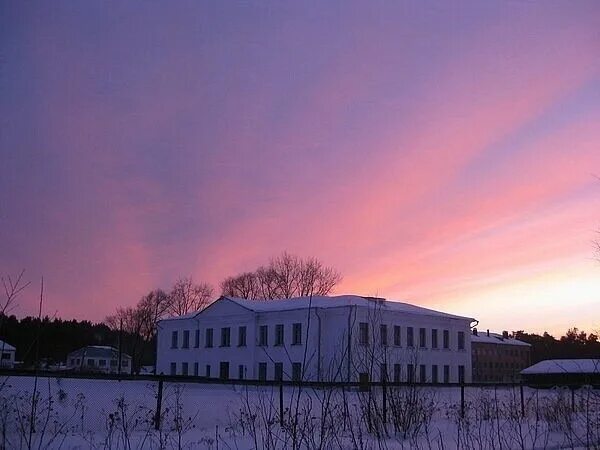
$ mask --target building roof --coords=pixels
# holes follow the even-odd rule
[[[530,344],[512,337],[504,338],[501,334],[495,333],[489,333],[489,337],[486,332],[480,332],[476,335],[472,334],[471,341],[474,343],[500,344],[505,345],[510,345],[523,346],[530,347]]]
[[[600,373],[600,359],[557,359],[553,360],[545,360],[537,363],[519,372],[524,375],[551,374],[583,374]]]
[[[9,344],[4,341],[0,340],[0,352],[1,350],[6,351],[16,351],[16,348],[13,346]]]
[[[110,359],[113,358],[118,359],[119,350],[115,348],[110,346],[87,346],[69,353],[68,358],[77,357],[104,358]],[[126,359],[132,359],[127,353],[122,353],[121,356]]]
[[[454,319],[474,321],[472,318],[450,314],[397,301],[388,300],[380,298],[358,296],[356,295],[342,295],[338,296],[325,296],[299,297],[287,299],[265,300],[253,300],[231,297],[221,297],[216,301],[228,300],[233,302],[244,308],[254,312],[265,312],[286,311],[311,308],[337,308],[341,307],[354,306],[374,308],[380,308],[383,312],[388,311],[405,312],[403,313],[449,318]],[[170,319],[184,319],[196,317],[200,312],[197,312],[176,317]]]

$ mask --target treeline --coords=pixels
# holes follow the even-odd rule
[[[577,328],[573,328],[568,330],[566,334],[558,339],[546,332],[541,335],[519,331],[515,332],[516,338],[532,345],[532,363],[550,359],[570,359],[593,358],[600,358],[600,343],[598,339],[598,335],[593,333],[588,334],[584,331]]]
[[[0,316],[0,321],[2,325],[2,333],[0,338],[16,348],[16,359],[23,362],[25,367],[33,367],[38,361],[40,365],[49,364],[57,364],[65,361],[69,352],[88,345],[102,345],[118,347],[120,337],[124,348],[133,337],[126,333],[120,335],[119,331],[112,330],[105,324],[87,321],[67,320],[45,317],[41,319],[28,317],[19,320],[12,314],[11,316]],[[140,354],[145,354],[142,364],[153,364],[154,344],[151,340],[144,345],[144,351],[140,351]]]
[[[207,283],[194,281],[191,277],[178,279],[169,290],[155,289],[146,294],[135,305],[118,307],[114,313],[105,318],[104,323],[96,324],[86,321],[51,319],[47,317],[40,319],[29,317],[19,320],[14,316],[8,316],[7,311],[13,308],[16,298],[29,284],[24,281],[22,272],[15,278],[7,277],[2,279],[5,294],[0,303],[0,338],[17,348],[17,360],[23,361],[26,367],[31,367],[36,361],[52,364],[65,361],[69,352],[88,345],[104,345],[118,347],[131,356],[133,369],[137,371],[143,365],[153,365],[155,360],[157,325],[160,320],[170,317],[183,315],[205,309],[216,297],[214,288]],[[220,285],[222,295],[258,300],[301,296],[330,294],[342,278],[336,270],[323,264],[315,258],[302,258],[285,252],[255,270],[226,278]]]

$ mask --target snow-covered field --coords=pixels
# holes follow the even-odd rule
[[[155,429],[157,386],[156,382],[91,380],[59,378],[38,378],[37,383],[30,377],[0,378],[0,448],[79,448],[83,449],[194,448],[284,449],[289,448],[445,448],[488,449],[561,448],[600,448],[600,392],[589,389],[578,389],[573,403],[570,391],[562,389],[546,390],[524,389],[524,417],[522,413],[519,388],[465,388],[465,417],[461,416],[459,387],[390,389],[384,405],[381,389],[366,394],[347,389],[325,390],[284,388],[284,422],[280,423],[279,388],[187,383],[164,383],[159,431]]]

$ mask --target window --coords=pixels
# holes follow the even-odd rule
[[[438,367],[437,365],[433,365],[432,367],[431,376],[431,382],[434,383],[438,383]]]
[[[282,324],[277,324],[275,327],[275,346],[280,346],[284,345],[284,325]]]
[[[359,383],[363,385],[369,383],[369,373],[365,372],[360,372],[359,375]],[[367,387],[366,387],[367,389],[369,388]]]
[[[385,363],[381,363],[380,366],[380,381],[382,382],[386,382],[388,381],[387,364]]]
[[[267,363],[263,362],[261,362],[260,364],[259,362],[258,379],[262,381],[266,380],[267,376]]]
[[[194,346],[195,348],[199,348],[200,344],[200,330],[198,329],[196,330],[195,331],[195,342]]]
[[[279,362],[276,362],[274,365],[274,378],[276,381],[280,381],[283,380],[283,363]]]
[[[394,382],[400,382],[401,380],[401,364],[396,363],[395,365],[394,363]]]
[[[463,331],[459,331],[458,334],[458,350],[464,350],[465,348],[465,334]]]
[[[245,369],[244,365],[239,365],[238,368],[238,379],[243,380],[245,377]]]
[[[464,383],[465,381],[465,366],[463,365],[459,365],[458,367],[459,379],[459,383]]]
[[[394,326],[394,345],[397,346],[401,346],[401,327],[399,326]]]
[[[438,330],[436,329],[432,329],[431,338],[431,348],[436,349],[438,348]]]
[[[387,325],[383,324],[381,324],[380,327],[380,344],[383,346],[387,346],[388,344],[388,340]]]
[[[78,365],[80,365],[81,362],[80,358],[77,358],[76,363]]]
[[[205,347],[208,348],[212,348],[213,346],[213,329],[211,328],[207,328],[205,332]]]
[[[302,324],[300,323],[294,323],[293,326],[293,334],[292,345],[301,345],[302,341]]]
[[[423,383],[427,382],[426,371],[426,365],[422,364],[420,366],[420,382]]]
[[[449,330],[443,330],[443,348],[445,349],[449,349],[450,345],[449,340]]]
[[[189,330],[184,330],[183,335],[183,339],[182,348],[189,348],[189,340],[190,334]]]
[[[420,328],[419,331],[419,345],[421,348],[425,348],[426,346],[426,329],[424,328]]]
[[[171,348],[177,348],[178,346],[178,331],[172,331],[171,340]]]
[[[220,362],[219,371],[219,375],[220,379],[225,380],[229,379],[229,362],[225,361],[221,361],[223,362]]]
[[[292,380],[295,381],[301,381],[302,377],[302,364],[297,362],[293,362],[295,363],[292,363]]]
[[[182,375],[187,376],[188,374],[188,364],[187,362],[183,362],[182,365]]]
[[[95,365],[95,361],[92,359],[88,359],[87,361],[87,365],[91,367],[93,367]]]
[[[369,343],[369,330],[368,323],[364,322],[360,322],[362,323],[359,323],[359,343],[364,345],[368,345]]]
[[[222,328],[221,329],[221,347],[229,347],[230,345],[230,328],[228,327],[224,327]]]
[[[261,325],[259,329],[259,346],[267,346],[268,344],[268,326],[266,325]]]
[[[175,362],[171,362],[170,365],[170,375],[176,375],[176,364]]]
[[[205,376],[207,377],[211,377],[211,365],[207,364],[205,367]]]
[[[414,378],[414,365],[412,364],[408,364],[407,367],[407,380],[409,383],[413,383],[415,381]]]
[[[246,345],[246,334],[247,334],[246,330],[246,326],[240,326],[238,329],[238,346],[243,347],[247,346]]]
[[[199,374],[199,364],[200,363],[196,362],[194,364],[194,376],[196,376],[196,378]]]
[[[10,354],[8,353],[3,353],[2,358],[3,359],[10,359]],[[75,359],[70,359],[70,365],[73,366],[75,365]]]
[[[100,359],[99,362],[99,366],[103,367],[106,366],[106,360],[104,359]]]
[[[414,347],[414,331],[413,327],[408,327],[407,330],[407,346],[410,347]]]
[[[450,366],[448,365],[444,365],[444,383],[450,383]]]
[[[122,367],[128,367],[129,365],[129,360],[124,359],[123,361],[122,359],[122,364],[121,362]]]

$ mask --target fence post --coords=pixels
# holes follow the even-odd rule
[[[157,400],[155,418],[155,422],[154,424],[157,431],[160,429],[161,415],[162,402],[163,392],[163,378],[161,377],[159,378],[158,387]]]
[[[382,385],[382,406],[383,420],[383,424],[387,424],[387,392],[386,379],[385,376]]]
[[[279,410],[280,426],[283,427],[284,425],[284,409],[283,388],[283,384],[284,383],[280,382],[279,387]]]
[[[520,388],[520,392],[521,410],[521,415],[524,419],[525,415],[524,394],[524,391],[522,381],[519,386]]]
[[[465,416],[465,399],[464,382],[460,384],[461,392],[461,413],[460,411],[461,418],[464,418]]]

